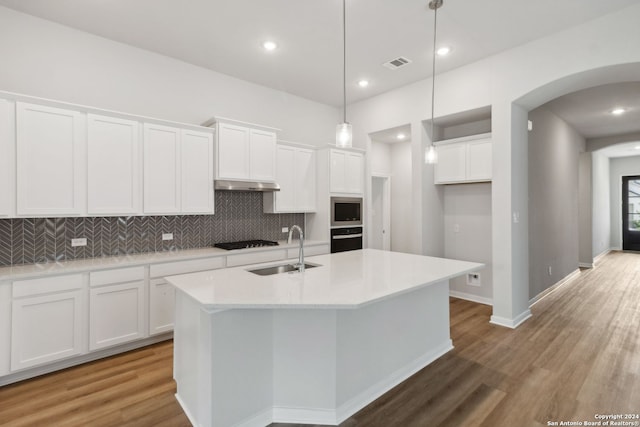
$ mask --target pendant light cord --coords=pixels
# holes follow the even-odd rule
[[[346,0],[343,0],[343,123],[347,123],[346,116]]]
[[[436,50],[437,19],[437,11],[439,7],[438,0],[433,0],[434,8],[434,26],[433,49],[432,74],[432,89],[431,112],[431,144],[433,147],[435,138],[434,131],[434,118],[435,96],[435,86]]]

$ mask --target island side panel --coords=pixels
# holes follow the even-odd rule
[[[175,378],[178,386],[177,397],[193,424],[201,427],[220,426],[265,426],[271,423],[273,399],[273,318],[271,310],[250,310],[236,309],[208,311],[179,290],[176,294],[176,317],[174,335]]]
[[[336,391],[337,421],[342,421],[390,389],[449,351],[453,348],[450,336],[449,301],[449,285],[447,280],[392,298],[368,305],[358,310],[342,310],[338,312],[337,327],[337,387]]]
[[[274,311],[274,422],[304,424],[308,423],[332,425],[336,424],[335,410],[336,394],[336,324],[337,314],[335,309],[312,309],[300,310],[283,309]]]

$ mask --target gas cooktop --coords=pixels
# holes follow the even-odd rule
[[[228,242],[222,243],[218,243],[214,244],[215,247],[227,250],[259,247],[270,246],[277,246],[278,242],[274,241],[260,240],[245,240],[247,241]]]

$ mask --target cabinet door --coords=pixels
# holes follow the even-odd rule
[[[149,313],[149,335],[159,334],[173,330],[175,305],[175,290],[173,286],[168,283],[163,279],[153,279],[150,284]]]
[[[88,136],[87,144],[88,204],[88,214],[133,214],[139,211],[140,176],[139,147],[139,129],[138,122],[91,114],[87,115]]]
[[[90,298],[89,347],[91,351],[143,338],[144,334],[144,282],[134,282],[107,286],[90,289]]]
[[[491,180],[492,176],[492,144],[490,139],[484,139],[467,143],[466,179],[472,181],[484,181]]]
[[[296,187],[295,194],[295,204],[298,211],[311,212],[316,211],[316,166],[315,151],[308,149],[297,149],[295,153],[294,170],[295,168],[295,183]]]
[[[82,353],[82,314],[84,306],[81,289],[57,294],[32,297],[14,300],[12,304],[11,370],[17,370],[62,359]]]
[[[256,130],[251,129],[250,132],[250,173],[249,178],[260,181],[275,181],[276,169],[276,135],[272,132]]]
[[[11,332],[11,284],[8,282],[0,282],[0,376],[7,375],[10,371]]]
[[[13,209],[13,186],[14,154],[14,127],[12,123],[12,105],[8,100],[0,99],[0,217],[11,216]]]
[[[212,214],[214,211],[213,184],[213,134],[187,130],[183,130],[181,138],[181,212],[190,213]]]
[[[280,191],[274,193],[276,204],[275,208],[276,212],[291,212],[295,210],[296,177],[295,175],[296,159],[295,155],[296,151],[295,147],[285,146],[277,146],[277,170],[276,181],[280,186]]]
[[[346,162],[346,152],[335,150],[330,150],[330,192],[335,193],[340,193],[347,192],[345,172]]]
[[[216,164],[217,168],[216,173],[218,178],[229,179],[247,179],[249,176],[249,143],[250,133],[248,128],[228,124],[220,123],[217,129],[217,155]]]
[[[437,150],[438,160],[435,166],[435,184],[453,182],[460,182],[466,180],[466,144],[457,143],[455,144],[450,144],[437,146]]]
[[[346,153],[345,174],[346,188],[349,193],[356,193],[360,194],[364,192],[364,156],[359,153],[353,153],[350,152]]]
[[[18,102],[16,106],[17,116],[17,212],[19,216],[49,216],[78,215],[82,213],[84,201],[82,198],[85,179],[83,175],[84,165],[84,118],[79,112]]]
[[[180,190],[181,186],[180,173],[180,130],[176,128],[149,124],[144,124],[144,212],[156,214],[169,213],[178,213],[180,209]]]

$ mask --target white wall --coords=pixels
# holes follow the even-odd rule
[[[529,112],[529,118],[533,123],[533,129],[529,134],[528,142],[529,194],[529,298],[532,299],[576,270],[579,263],[579,154],[585,150],[586,141],[575,129],[543,106]]]
[[[594,258],[611,248],[611,219],[610,188],[610,167],[609,158],[595,151],[590,154],[592,154],[592,244],[593,245],[592,254]]]
[[[391,168],[391,144],[384,143],[376,141],[372,141],[369,156],[371,160],[371,170],[372,175],[388,175],[392,173]]]
[[[494,302],[492,322],[512,327],[529,317],[527,151],[527,112],[554,98],[577,90],[602,84],[637,79],[640,71],[640,3],[567,30],[526,44],[438,76],[435,118],[491,105],[493,150],[492,210],[492,239],[494,286]],[[407,123],[412,125],[414,184],[413,205],[422,224],[420,248],[422,253],[433,255],[442,253],[444,238],[442,231],[442,193],[433,183],[432,166],[423,166],[422,153],[429,139],[421,124],[430,114],[430,80],[425,80],[352,105],[350,109],[355,145],[364,147],[369,133]],[[515,213],[518,221],[511,220]]]
[[[614,158],[610,159],[610,185],[609,189],[610,199],[611,243],[611,247],[615,249],[622,249],[622,213],[621,208],[622,194],[622,177],[627,176],[640,175],[640,156]]]
[[[489,304],[492,303],[493,287],[492,246],[491,183],[476,183],[475,184],[453,185],[444,185],[444,213],[445,257],[468,261],[484,263],[486,267],[480,271],[481,281],[481,287],[469,286],[465,276],[450,280],[450,288],[452,295],[470,299]]]
[[[283,139],[323,146],[334,140],[335,126],[339,119],[339,111],[335,108],[254,84],[147,51],[112,41],[8,9],[0,6],[0,55],[2,62],[0,69],[0,90],[187,123],[200,124],[214,115],[281,128],[279,136]]]

